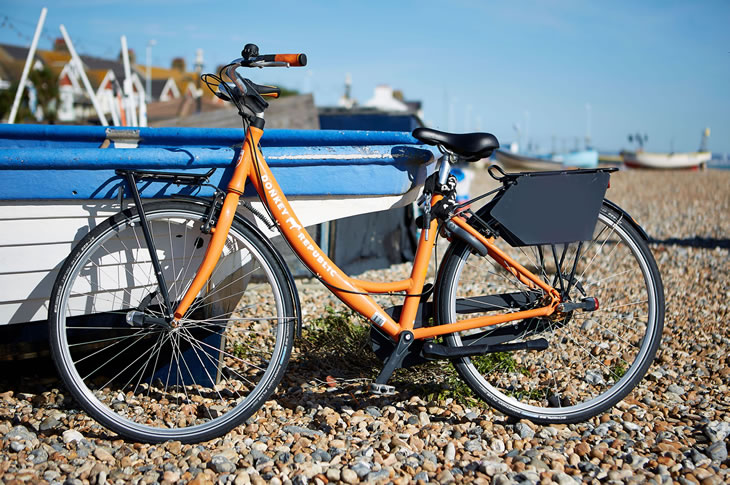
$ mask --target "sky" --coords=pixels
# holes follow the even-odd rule
[[[157,41],[151,50],[151,64],[169,68],[173,57],[184,57],[189,67],[194,65],[196,49],[204,49],[204,73],[239,56],[244,43],[254,42],[263,53],[306,53],[310,64],[304,68],[255,70],[245,73],[253,80],[313,93],[317,106],[334,106],[344,90],[345,75],[352,75],[352,95],[362,104],[372,97],[375,86],[385,83],[403,92],[407,100],[421,100],[427,126],[448,131],[486,131],[495,134],[503,144],[516,140],[518,128],[524,146],[529,141],[537,151],[572,149],[589,133],[594,147],[609,152],[633,147],[626,135],[637,133],[649,136],[645,148],[652,151],[697,151],[704,128],[711,128],[710,150],[730,153],[730,1],[640,1],[588,2],[580,0],[539,1],[429,0],[347,2],[295,0],[208,2],[180,0],[72,0],[66,1],[0,0],[0,42],[29,46],[42,6],[49,9],[39,48],[51,49],[53,39],[60,36],[59,25],[64,23],[79,53],[115,59],[120,52],[120,36],[125,34],[140,63],[144,63],[148,42]]]

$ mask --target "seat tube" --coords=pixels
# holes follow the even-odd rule
[[[401,314],[400,322],[401,330],[412,330],[414,325],[422,295],[421,295],[428,270],[429,263],[437,235],[438,227],[438,220],[433,218],[428,229],[432,236],[426,241],[426,227],[421,232],[418,245],[412,269],[411,278],[411,285],[407,293],[413,296],[406,296]],[[438,194],[432,196],[430,203],[433,206],[444,197]]]

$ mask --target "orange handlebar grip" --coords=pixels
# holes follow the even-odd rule
[[[306,54],[275,54],[275,61],[280,62],[287,62],[291,66],[307,66],[307,58]]]

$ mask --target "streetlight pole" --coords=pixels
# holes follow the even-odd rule
[[[151,92],[151,51],[152,47],[156,45],[156,40],[153,39],[148,42],[146,49],[146,100],[148,103],[152,101]]]
[[[203,49],[198,48],[196,51],[196,58],[195,67],[197,75],[196,90],[197,88],[196,112],[202,112],[202,99],[201,78],[203,63]]]

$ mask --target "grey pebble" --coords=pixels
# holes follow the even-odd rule
[[[724,462],[728,457],[727,444],[723,441],[718,441],[713,443],[707,448],[706,453],[708,457],[718,464]]]
[[[695,448],[692,448],[689,453],[689,458],[691,459],[695,466],[700,466],[706,463],[710,460],[706,455]]]
[[[535,467],[538,470],[549,470],[550,468],[544,461],[536,457],[535,457],[530,460],[530,465]]]
[[[517,482],[509,478],[504,474],[500,474],[495,476],[492,483],[495,485],[511,485]]]
[[[360,461],[350,468],[355,472],[360,479],[364,478],[370,473],[371,469],[370,465],[362,461]]]
[[[221,455],[214,455],[209,463],[209,467],[219,473],[233,473],[236,469],[236,465],[229,460],[225,456]]]
[[[713,421],[704,426],[703,432],[712,442],[721,441],[730,435],[730,422],[720,421]]]
[[[414,481],[422,480],[427,483],[429,482],[429,478],[427,473],[424,471],[422,471],[418,473],[413,477]]]
[[[32,462],[37,465],[43,463],[47,461],[49,456],[47,452],[42,448],[38,448],[30,453],[30,457]]]
[[[679,396],[683,395],[685,393],[685,389],[682,387],[674,383],[672,383],[667,387],[667,391],[675,394]]]
[[[382,414],[380,410],[376,407],[372,406],[368,406],[365,410],[366,413],[374,417],[382,417]]]
[[[314,437],[318,436],[322,436],[324,433],[318,430],[314,430],[300,426],[291,425],[287,425],[282,428],[284,432],[293,434],[298,433],[303,436]]]
[[[482,451],[483,447],[481,441],[477,439],[473,440],[471,440],[464,443],[464,449],[469,452]]]
[[[37,435],[33,432],[29,430],[24,426],[18,425],[14,427],[4,435],[4,439],[11,441],[12,440],[20,440],[31,441],[37,439]]]
[[[59,427],[61,423],[58,419],[52,416],[49,416],[40,423],[39,428],[42,431],[47,431],[55,429]]]
[[[292,460],[292,456],[291,453],[287,452],[280,452],[275,455],[274,460],[275,462],[280,463],[287,463]]]
[[[367,474],[367,481],[369,482],[373,482],[389,478],[389,471],[382,469],[383,470],[375,471],[371,472]]]
[[[515,430],[519,435],[521,439],[530,439],[534,437],[536,433],[526,424],[521,422],[515,423]]]
[[[438,459],[435,453],[429,450],[425,450],[421,453],[421,457],[422,455],[424,461],[430,461],[434,463],[438,463]]]
[[[332,458],[330,454],[326,451],[318,448],[316,451],[311,454],[313,460],[316,461],[321,461],[328,462],[332,460]]]

